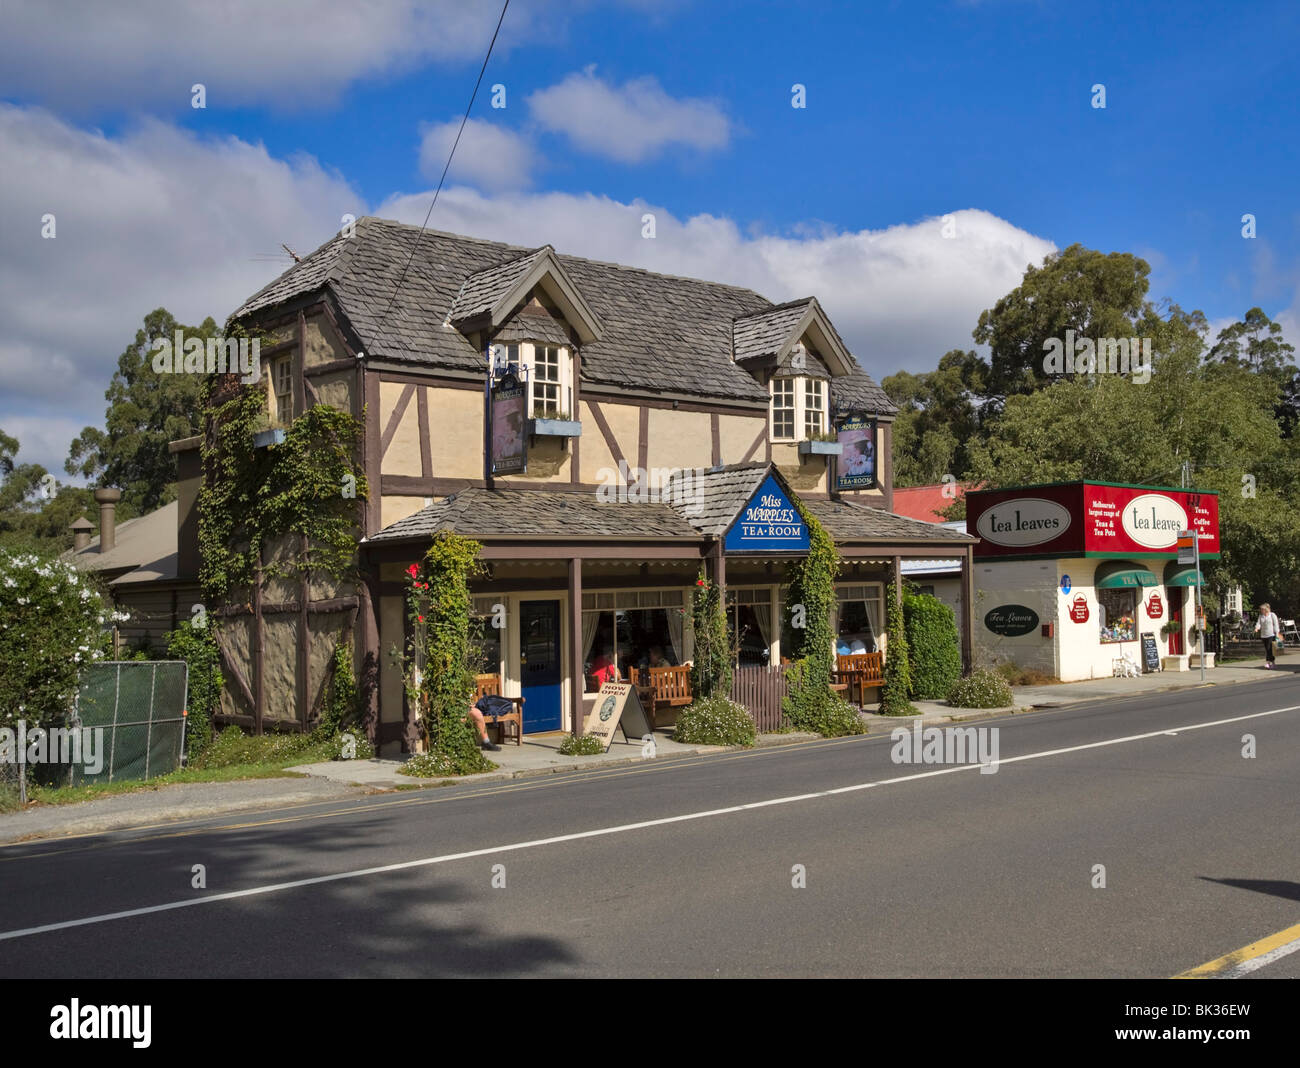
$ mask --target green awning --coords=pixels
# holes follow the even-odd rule
[[[1158,586],[1159,582],[1155,574],[1140,564],[1132,561],[1114,561],[1101,564],[1097,569],[1094,584],[1096,589],[1110,589],[1148,587]]]
[[[1165,565],[1163,575],[1165,587],[1173,587],[1177,586],[1192,587],[1197,586],[1198,576],[1195,565],[1180,565],[1175,561],[1171,561]],[[1203,575],[1201,581],[1204,586]]]

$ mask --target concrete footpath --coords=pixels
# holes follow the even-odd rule
[[[461,779],[422,779],[398,774],[403,761],[391,759],[325,762],[292,768],[293,776],[222,783],[174,784],[75,804],[29,807],[26,811],[0,815],[0,844],[50,837],[60,837],[168,823],[263,808],[330,802],[397,790],[496,781],[603,768],[655,759],[698,757],[731,751],[728,747],[685,745],[673,741],[669,730],[655,733],[653,752],[639,740],[617,739],[605,755],[570,757],[557,753],[564,734],[529,736],[522,747],[507,743],[488,756],[500,766],[494,771]],[[1050,709],[1110,698],[1142,696],[1201,685],[1198,670],[1013,688],[1015,704],[1001,709],[961,710],[940,702],[914,701],[921,723],[945,723],[1033,710]],[[1273,671],[1264,669],[1262,659],[1219,666],[1206,671],[1206,686],[1230,686],[1268,679],[1282,673],[1300,674],[1300,658],[1292,649]],[[880,734],[917,721],[918,717],[884,717],[868,711],[863,714],[870,734]],[[758,746],[789,745],[816,739],[816,734],[787,733],[759,735]]]

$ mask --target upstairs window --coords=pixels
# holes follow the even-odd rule
[[[540,343],[522,343],[523,365],[528,369],[529,413],[532,418],[574,419],[572,400],[572,357],[567,347]]]
[[[825,433],[827,429],[827,383],[824,379],[799,376],[774,378],[771,382],[771,434],[774,441],[792,442],[814,438]]]
[[[268,405],[270,420],[275,425],[286,426],[291,422],[293,415],[293,388],[292,357],[288,354],[267,361]]]

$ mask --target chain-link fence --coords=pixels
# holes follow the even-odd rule
[[[91,664],[80,677],[73,726],[82,729],[82,760],[70,764],[72,784],[152,778],[180,767],[184,741],[187,665],[184,661],[125,661]]]

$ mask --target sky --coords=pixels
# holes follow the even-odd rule
[[[1290,0],[1239,3],[1039,0],[923,0],[846,3],[700,0],[512,0],[429,227],[752,287],[775,303],[816,294],[862,366],[878,381],[900,370],[929,371],[950,348],[970,349],[978,314],[1018,284],[1026,267],[1071,244],[1137,254],[1151,264],[1149,297],[1204,311],[1215,331],[1260,305],[1300,348],[1299,5]],[[39,462],[62,477],[69,444],[85,425],[102,426],[115,363],[150,310],[164,306],[183,323],[219,320],[292,263],[280,243],[305,256],[339,229],[346,214],[423,222],[501,12],[500,0],[120,0],[6,0],[0,11],[0,395],[0,429],[21,440],[20,462]]]

